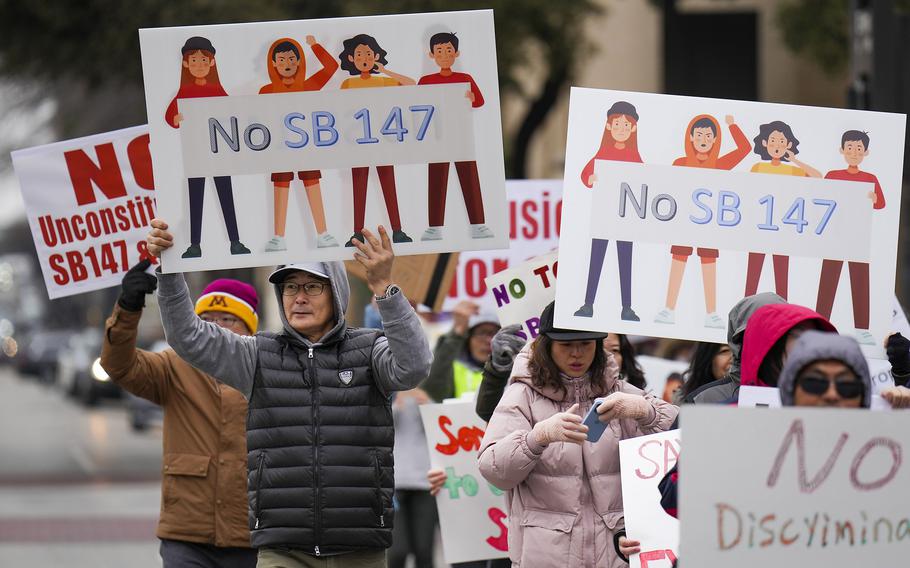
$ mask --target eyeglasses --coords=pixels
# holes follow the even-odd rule
[[[827,392],[832,382],[834,383],[837,394],[842,398],[847,399],[852,399],[857,398],[863,395],[865,391],[865,385],[861,382],[857,380],[851,381],[832,381],[826,378],[814,377],[809,377],[798,378],[797,385],[806,392],[813,395],[820,396]]]
[[[219,316],[207,314],[202,314],[199,318],[206,322],[214,323],[223,327],[233,327],[241,323],[240,319],[232,315],[223,315]]]
[[[306,296],[320,296],[324,291],[327,284],[328,283],[312,281],[301,285],[295,282],[287,282],[280,284],[280,288],[284,296],[297,296],[302,289]]]

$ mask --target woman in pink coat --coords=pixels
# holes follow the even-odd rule
[[[619,440],[668,430],[679,409],[620,380],[614,360],[601,346],[604,333],[558,329],[553,326],[553,303],[541,314],[540,336],[517,356],[508,386],[488,425],[478,458],[481,474],[494,485],[508,492],[510,557],[515,567],[530,568],[557,566],[617,568],[628,566],[618,552],[618,538],[624,531],[619,452]],[[588,428],[581,421],[597,398],[605,398],[598,408],[599,419],[609,425],[598,442],[586,442]]]

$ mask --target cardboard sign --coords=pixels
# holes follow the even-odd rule
[[[437,502],[444,554],[447,564],[508,557],[508,523],[504,493],[483,479],[477,465],[477,456],[486,425],[476,414],[473,402],[454,402],[449,404],[421,405],[420,409],[427,438],[432,467],[446,470],[448,477],[446,484],[437,496]]]
[[[119,285],[126,271],[141,259],[148,257],[145,245],[149,222],[155,216],[156,204],[147,126],[130,128],[12,152],[12,160],[19,182],[49,298],[54,299]]]
[[[482,311],[495,311],[496,304],[487,287],[486,279],[499,272],[555,250],[558,246],[562,205],[562,180],[507,180],[506,185],[510,224],[508,249],[462,252],[454,280],[443,309],[450,312],[460,301],[469,300],[479,304]]]
[[[680,556],[685,564],[706,568],[765,568],[769,566],[822,566],[833,568],[864,566],[904,566],[910,534],[910,493],[906,492],[910,470],[902,460],[907,451],[905,433],[910,426],[910,413],[824,408],[743,409],[706,405],[683,406],[681,419],[685,434],[685,469],[680,476]]]
[[[392,280],[399,285],[408,299],[431,308],[435,312],[440,311],[447,291],[451,285],[458,261],[458,253],[445,253],[434,255],[421,255],[396,258],[393,266]],[[349,274],[361,280],[366,281],[366,271],[362,264],[356,261],[346,261],[345,265]]]
[[[160,217],[168,222],[176,244],[163,256],[163,269],[169,272],[271,265],[299,260],[350,260],[357,249],[346,245],[365,228],[375,231],[379,224],[390,230],[397,256],[504,248],[508,240],[500,111],[492,11],[477,11],[183,27],[139,30],[155,174],[160,188]]]
[[[502,326],[521,324],[523,336],[527,339],[534,339],[538,334],[541,312],[555,297],[556,276],[558,271],[558,252],[553,252],[546,255],[534,258],[512,269],[502,271],[486,279],[486,285],[493,299]]]
[[[631,568],[658,568],[669,567],[678,558],[679,544],[679,521],[665,512],[660,503],[661,495],[657,485],[676,464],[680,453],[680,430],[665,432],[619,441],[623,503],[626,532],[630,538],[641,542],[641,553],[633,555],[629,559]]]
[[[775,387],[763,387],[747,385],[740,387],[738,395],[738,407],[743,408],[780,408],[782,406],[779,389]]]
[[[765,291],[776,292],[792,303],[809,306],[828,318],[843,332],[857,337],[868,356],[883,356],[881,341],[890,327],[901,196],[902,162],[906,116],[897,114],[602,90],[572,88],[565,165],[563,220],[559,260],[562,273],[574,275],[557,289],[556,324],[561,327],[716,342],[725,342],[728,312],[742,297]]]

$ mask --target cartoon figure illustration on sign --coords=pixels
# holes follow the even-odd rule
[[[305,40],[323,67],[307,79],[306,74],[306,62],[300,44],[291,38],[281,38],[272,43],[267,53],[267,66],[269,77],[271,82],[260,89],[259,94],[310,91],[317,91],[325,86],[337,70],[339,66],[335,58],[318,43],[312,35],[308,35]],[[319,170],[297,171],[298,178],[302,181],[317,234],[316,244],[318,248],[339,246],[334,237],[327,231],[325,214],[320,185],[321,174]],[[274,235],[265,246],[265,252],[286,251],[285,233],[290,184],[294,177],[294,172],[271,173],[274,190]]]
[[[474,109],[484,105],[484,99],[474,79],[468,74],[451,70],[459,54],[459,40],[455,33],[441,32],[431,36],[429,56],[441,70],[439,72],[421,77],[418,84],[425,85],[456,83],[467,83],[469,87],[465,94]],[[471,237],[475,239],[492,238],[494,233],[485,225],[484,209],[478,172],[476,161],[455,162],[455,167],[469,219]],[[428,164],[428,207],[429,227],[421,237],[422,241],[442,240],[443,236],[449,168],[450,162]]]
[[[633,105],[622,100],[613,104],[609,110],[600,148],[594,157],[590,160],[582,171],[581,178],[586,187],[592,188],[597,181],[594,171],[595,160],[610,160],[642,163],[637,146],[637,127],[639,119],[638,113]],[[573,314],[578,317],[593,317],[593,307],[602,271],[604,260],[609,240],[594,238],[592,240],[585,303]],[[616,241],[622,304],[621,319],[628,321],[641,321],[631,306],[631,282],[633,243],[629,241]]]
[[[339,56],[341,68],[353,75],[343,81],[340,89],[388,87],[417,84],[415,80],[387,69],[387,51],[381,48],[375,38],[365,34],[359,34],[342,42],[344,49]],[[407,243],[413,241],[401,228],[396,186],[393,165],[375,166],[383,195],[393,232],[392,239],[394,243]],[[354,233],[344,246],[353,247],[353,239],[363,241],[362,231],[365,220],[366,194],[368,185],[369,167],[352,167],[354,207]]]
[[[722,134],[718,120],[711,115],[703,114],[693,118],[687,127],[684,140],[685,156],[675,160],[672,165],[723,170],[731,170],[747,156],[752,148],[751,143],[730,115],[724,118],[736,145],[735,149],[720,157]],[[724,329],[727,323],[717,313],[716,301],[717,291],[717,261],[719,254],[718,249],[698,247],[697,254],[701,262],[706,314],[704,326],[711,328]],[[688,259],[692,254],[693,246],[673,245],[670,250],[672,258],[665,306],[655,317],[655,323],[675,324],[675,312]]]
[[[196,36],[188,39],[182,48],[182,63],[180,87],[176,95],[167,108],[165,115],[165,122],[173,128],[179,128],[184,116],[178,112],[177,103],[178,99],[205,97],[228,96],[220,83],[215,58],[215,49],[208,38]],[[201,258],[201,238],[205,183],[205,177],[188,178],[191,233],[190,245],[181,258]],[[240,243],[230,176],[214,176],[214,181],[230,242],[230,254],[249,254],[250,250]]]
[[[885,197],[876,175],[858,169],[869,152],[870,139],[867,133],[857,130],[848,130],[842,135],[840,152],[848,165],[847,169],[830,171],[825,175],[825,179],[854,181],[874,184],[874,189],[867,194],[875,211],[885,208]],[[848,261],[854,322],[857,338],[860,343],[872,345],[876,342],[869,331],[870,305],[870,288],[869,263]],[[843,260],[823,259],[819,283],[816,311],[825,317],[830,319],[843,265]]]
[[[799,141],[794,135],[789,125],[780,120],[761,125],[759,134],[754,138],[754,152],[764,160],[753,165],[750,172],[820,178],[822,173],[797,159]],[[745,296],[751,296],[757,292],[766,253],[749,252]],[[774,254],[773,261],[776,293],[784,299],[788,297],[789,256]],[[792,164],[782,163],[786,161]]]

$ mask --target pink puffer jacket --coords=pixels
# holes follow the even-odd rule
[[[508,492],[510,557],[515,567],[527,568],[571,566],[575,567],[620,568],[628,566],[615,551],[613,537],[624,525],[620,475],[619,440],[667,430],[676,418],[679,409],[616,378],[619,371],[611,355],[606,373],[596,381],[564,378],[567,395],[555,389],[539,389],[533,386],[528,375],[529,345],[516,358],[510,382],[486,429],[478,459],[481,474],[491,483]],[[640,423],[626,419],[613,421],[597,443],[553,443],[543,449],[529,434],[535,424],[579,402],[579,413],[584,416],[596,398],[607,396],[615,391],[645,396],[653,408],[651,415]]]

